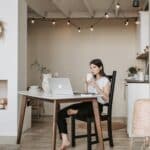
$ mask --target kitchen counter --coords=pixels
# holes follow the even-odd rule
[[[150,83],[149,81],[143,81],[131,79],[126,79],[124,80],[128,83]]]

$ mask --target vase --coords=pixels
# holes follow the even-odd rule
[[[44,92],[44,93],[49,94],[50,92],[50,90],[49,79],[52,78],[52,74],[43,74],[42,77],[43,77],[42,84],[42,88]]]

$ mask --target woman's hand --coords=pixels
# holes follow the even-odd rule
[[[91,81],[87,83],[92,86],[92,87],[96,89],[99,94],[103,95],[104,90],[99,87],[95,80],[91,80]]]
[[[84,88],[86,93],[87,91],[88,93],[88,87],[89,85],[93,87],[94,88],[98,87],[98,86],[95,80],[91,80],[89,81],[85,80],[85,88]]]
[[[98,86],[95,80],[92,80],[88,82],[88,85],[90,85],[95,88],[98,87]]]

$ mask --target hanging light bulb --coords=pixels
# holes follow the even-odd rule
[[[34,24],[35,22],[35,20],[33,19],[31,19],[31,23]]]
[[[91,25],[90,30],[93,31],[94,31],[93,25]]]
[[[67,25],[70,25],[70,20],[68,20],[67,23]]]
[[[56,23],[56,21],[54,20],[52,20],[52,25],[55,25]]]
[[[140,22],[137,18],[135,21],[136,26],[137,25],[141,24],[140,23]]]
[[[128,18],[125,22],[125,26],[128,26],[129,24]]]
[[[116,5],[116,9],[119,9],[120,8],[120,4],[118,2]]]
[[[81,32],[81,28],[79,26],[78,28],[78,32]]]
[[[108,12],[105,12],[105,18],[108,19],[109,17],[109,16]]]

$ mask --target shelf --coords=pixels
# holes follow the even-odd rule
[[[137,59],[143,59],[147,60],[149,55],[149,54],[148,50],[147,52],[140,54],[135,58]]]

